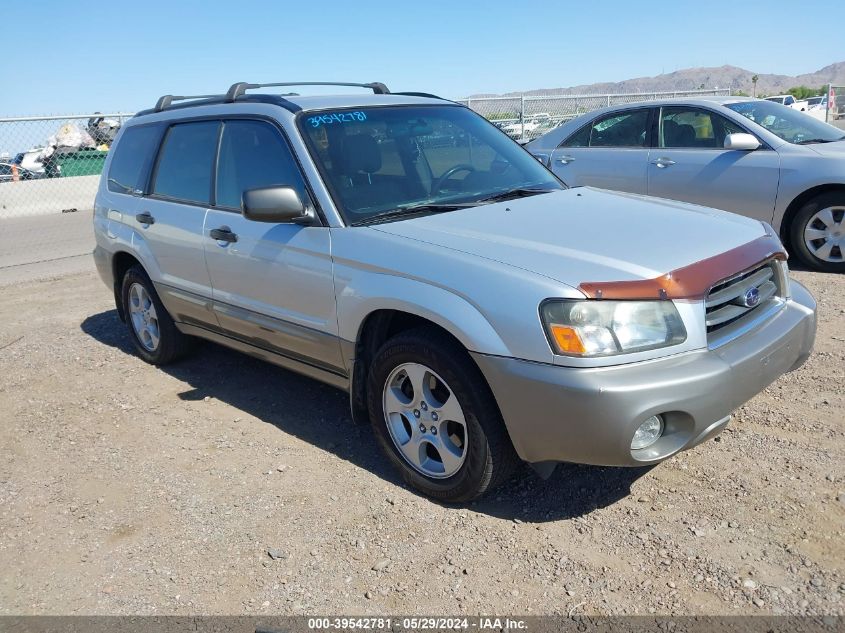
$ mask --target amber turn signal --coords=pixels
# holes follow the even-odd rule
[[[573,327],[557,324],[551,324],[550,327],[551,332],[560,351],[569,354],[582,355],[587,351],[577,332]]]

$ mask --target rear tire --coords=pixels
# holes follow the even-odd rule
[[[493,395],[477,366],[463,349],[443,333],[433,329],[422,328],[401,333],[387,341],[376,354],[368,375],[367,403],[372,427],[381,447],[407,483],[429,497],[448,503],[462,503],[476,498],[507,480],[519,463]]]
[[[148,363],[159,365],[165,365],[187,354],[193,347],[193,339],[178,330],[169,314],[161,302],[149,277],[141,267],[136,265],[128,269],[124,276],[121,289],[121,297],[125,321],[132,341],[139,356]]]
[[[793,217],[789,230],[789,236],[792,250],[804,264],[815,270],[826,272],[845,272],[845,192],[831,192],[818,195],[807,202]]]

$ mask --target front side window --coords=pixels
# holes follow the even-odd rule
[[[744,116],[785,141],[795,144],[807,144],[831,142],[845,140],[845,134],[839,129],[796,110],[765,100],[751,100],[728,104],[725,106]]]
[[[211,198],[212,173],[216,153],[219,127],[220,123],[216,121],[204,121],[178,124],[172,126],[166,135],[159,157],[153,189],[153,194],[181,201],[209,205]]]
[[[113,192],[134,194],[142,192],[161,136],[161,128],[157,126],[135,126],[127,128],[123,133],[119,142],[116,146],[108,174],[108,189]]]
[[[246,190],[274,186],[289,186],[295,188],[304,202],[307,198],[303,177],[287,143],[278,131],[271,124],[260,121],[225,121],[221,140],[216,187],[216,205],[241,210],[243,194]]]
[[[427,207],[424,212],[434,212],[433,205],[473,205],[486,203],[488,198],[519,190],[544,191],[563,188],[562,184],[532,156],[476,113],[460,106],[391,106],[306,113],[300,115],[298,122],[309,149],[346,221],[351,224],[366,222],[391,210],[399,211]]]
[[[703,109],[679,106],[679,107],[662,107],[658,135],[660,148],[686,148],[691,149],[714,148],[723,148],[726,135],[744,132],[739,126],[716,114]]]
[[[645,147],[646,143],[649,109],[640,109],[632,111],[612,114],[599,119],[592,125],[589,147]]]

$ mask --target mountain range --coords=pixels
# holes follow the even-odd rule
[[[718,67],[701,67],[684,69],[651,77],[642,77],[616,82],[604,82],[561,88],[543,88],[497,95],[489,93],[470,95],[474,97],[564,94],[597,94],[651,92],[664,92],[699,89],[730,88],[733,92],[742,91],[750,95],[753,90],[752,76],[758,75],[757,95],[770,95],[783,93],[790,88],[801,85],[816,88],[829,83],[836,85],[845,85],[845,61],[831,64],[815,72],[793,76],[774,74],[758,73],[734,66],[726,65]]]

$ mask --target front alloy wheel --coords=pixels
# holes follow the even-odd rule
[[[407,483],[427,495],[441,501],[456,503],[474,499],[508,479],[519,463],[495,400],[482,374],[465,349],[449,336],[434,328],[424,327],[399,333],[384,343],[372,359],[367,379],[367,404],[372,428],[383,450]]]
[[[463,411],[457,398],[444,380],[428,367],[418,363],[404,363],[394,369],[386,380],[383,396],[383,409],[388,431],[395,446],[409,465],[423,475],[437,479],[447,478],[456,474],[466,460],[467,444],[467,427]]]

